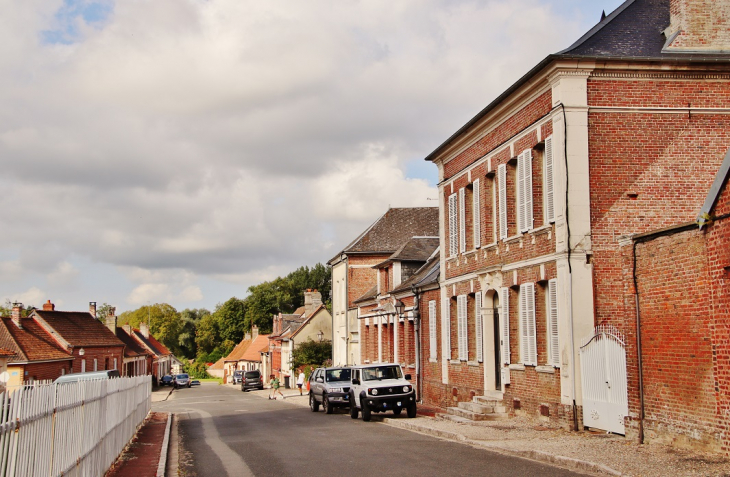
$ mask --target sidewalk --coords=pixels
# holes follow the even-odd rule
[[[409,419],[403,414],[395,418],[391,413],[373,414],[373,421],[411,431],[465,444],[495,452],[552,464],[573,470],[601,475],[650,476],[730,476],[730,459],[718,455],[686,451],[658,444],[640,445],[623,437],[610,434],[584,431],[573,432],[539,420],[520,417],[499,421],[485,421],[470,423],[458,423],[437,417],[427,417],[435,410],[419,409],[418,418]],[[299,396],[297,391],[285,390],[285,401],[303,407],[308,407],[308,395]],[[269,395],[267,390],[254,393],[263,398]]]

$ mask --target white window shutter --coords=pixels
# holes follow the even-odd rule
[[[524,191],[523,195],[524,199],[524,206],[525,216],[524,221],[525,231],[532,230],[534,226],[533,196],[532,173],[532,149],[528,149],[524,151],[524,160],[523,158],[524,170],[523,174],[524,180]]]
[[[520,286],[520,306],[519,313],[520,317],[521,357],[522,363],[526,365],[536,365],[537,361],[535,323],[535,302],[534,283],[528,283]]]
[[[429,315],[429,337],[430,341],[429,343],[430,359],[436,360],[437,356],[437,335],[436,312],[436,300],[431,300],[428,305]]]
[[[466,252],[466,238],[465,209],[465,189],[461,188],[459,191],[459,212],[458,210],[459,218],[459,249],[461,253]]]
[[[548,283],[548,325],[549,359],[549,364],[556,366],[560,366],[559,351],[558,317],[557,298],[557,279],[551,279]]]
[[[500,316],[501,326],[501,333],[502,337],[501,342],[501,351],[503,364],[510,364],[511,355],[510,351],[509,312],[509,288],[504,286],[501,290],[500,302],[501,304],[501,312]]]
[[[478,362],[483,362],[483,335],[482,308],[482,293],[478,290],[475,295],[475,319],[476,341],[476,354]]]
[[[467,295],[461,295],[457,297],[457,310],[458,342],[458,348],[459,360],[466,361],[468,360],[468,351],[467,328]]]
[[[451,194],[449,197],[449,254],[450,257],[456,256],[457,252],[457,239],[458,241],[457,233],[457,199],[456,194]]]
[[[497,169],[498,194],[499,222],[499,238],[503,240],[507,239],[508,235],[507,227],[508,223],[507,218],[507,202],[506,179],[506,164],[500,164]]]
[[[517,212],[518,230],[520,233],[526,231],[525,210],[525,163],[525,156],[524,152],[518,155],[517,162]]]
[[[442,304],[442,345],[443,347],[442,354],[446,360],[451,360],[451,334],[450,311],[451,302],[450,298],[444,298]]]
[[[553,145],[552,136],[550,136],[545,139],[545,199],[546,221],[549,222],[555,222],[554,192],[554,166]]]
[[[473,214],[474,224],[473,228],[474,232],[474,249],[481,247],[481,216],[480,193],[480,180],[476,179],[473,183]]]

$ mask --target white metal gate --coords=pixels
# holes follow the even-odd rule
[[[624,418],[628,412],[626,357],[624,336],[609,324],[596,327],[593,335],[585,338],[580,349],[582,390],[583,398],[583,422],[584,426],[596,428],[619,434],[625,435]]]

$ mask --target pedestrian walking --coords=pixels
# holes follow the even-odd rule
[[[280,390],[280,383],[278,377],[277,378],[274,374],[270,375],[270,383],[269,381],[271,391],[270,392],[269,399],[276,399],[276,394],[277,392],[281,395],[283,400],[284,396],[283,394]]]
[[[304,370],[300,370],[297,380],[297,386],[299,390],[300,394],[300,396],[304,394],[302,389],[304,384],[305,379],[305,375],[303,371]]]

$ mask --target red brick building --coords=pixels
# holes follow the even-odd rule
[[[460,401],[468,401],[475,392],[499,399],[508,411],[565,423],[571,427],[590,426],[641,438],[727,449],[727,400],[718,389],[728,369],[716,356],[727,356],[727,342],[715,331],[726,316],[717,262],[709,273],[691,259],[655,261],[646,251],[660,243],[686,257],[725,258],[720,225],[711,227],[706,236],[719,235],[710,247],[699,240],[673,235],[650,241],[637,240],[642,234],[694,221],[730,145],[730,29],[727,3],[698,0],[628,0],[563,52],[548,56],[429,155],[439,171],[441,260],[440,335],[438,341],[441,383]],[[636,247],[640,310],[647,299],[649,343],[636,333],[637,311],[633,272],[633,248]],[[594,347],[611,348],[612,369],[595,368]],[[605,392],[610,409],[597,404]],[[721,313],[714,322],[707,317],[710,311]],[[699,404],[707,392],[716,397]],[[483,344],[480,354],[474,345],[479,339]],[[653,391],[652,405],[645,398]]]

